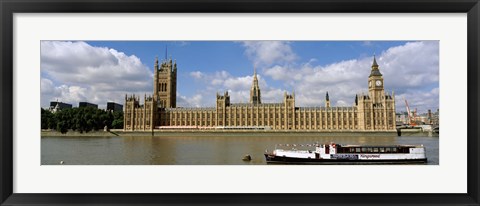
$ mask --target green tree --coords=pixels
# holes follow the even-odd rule
[[[46,109],[41,108],[41,129],[55,129],[56,125],[55,116],[48,110],[44,110]]]
[[[58,131],[62,133],[63,134],[67,133],[68,131],[67,124],[66,126],[65,122],[61,121],[62,122],[58,122],[57,125],[56,131]]]
[[[113,112],[112,128],[115,129],[123,129],[124,119],[124,115],[123,111],[117,111]]]
[[[86,107],[82,108],[71,108],[63,109],[54,113],[47,110],[41,109],[41,129],[54,129],[60,132],[65,133],[69,130],[77,131],[81,133],[86,132],[101,130],[106,126],[110,128],[121,129],[123,128],[123,112],[119,111],[115,112],[107,111],[91,107]]]

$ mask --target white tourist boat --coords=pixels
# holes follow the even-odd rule
[[[370,164],[398,164],[421,163],[427,163],[426,151],[424,145],[400,145],[380,146],[344,145],[332,143],[328,144],[318,144],[310,145],[315,148],[311,150],[305,149],[298,149],[294,148],[290,149],[281,149],[276,147],[272,152],[266,151],[265,156],[267,163],[290,164],[340,164],[344,163],[349,164],[361,164],[365,163]],[[296,147],[296,145],[277,145],[280,146],[291,146]]]

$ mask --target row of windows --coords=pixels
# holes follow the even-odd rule
[[[226,125],[251,125],[249,124],[256,125],[267,125],[271,126],[276,125],[281,125],[285,123],[284,121],[252,121],[225,121]],[[193,121],[184,121],[186,120],[181,121],[177,120],[178,121],[161,121],[164,122],[171,122],[171,125],[209,125],[214,123],[215,121],[208,121],[203,120]],[[326,126],[338,126],[346,128],[348,128],[347,125],[348,125],[352,126],[352,122],[349,123],[345,122],[338,124],[322,121],[324,122],[317,122],[317,124],[309,124],[303,125],[305,124],[298,125],[298,122],[296,122],[299,127],[303,128],[304,126],[309,128],[313,126],[319,126],[317,127]],[[218,120],[219,125],[223,125],[223,120]],[[359,124],[357,123],[359,122],[355,121],[355,125]],[[161,124],[165,126],[166,123]]]
[[[275,122],[274,118],[266,119],[242,119],[242,120],[238,118],[237,119],[233,119],[227,118],[226,121],[229,122],[235,122],[233,121],[242,122],[250,122],[252,121],[257,122]],[[333,121],[324,121],[326,120],[320,121],[316,121],[312,120],[306,121],[295,121],[295,124],[301,124],[299,125],[310,124],[323,124],[332,123],[330,122],[336,123],[335,119],[331,120]],[[177,119],[168,119],[171,121],[185,121],[189,122],[202,121],[213,121],[213,120],[206,118],[187,119],[185,118],[179,118]],[[346,121],[348,120],[339,120],[338,122],[345,124],[352,124],[354,121],[357,125],[357,120],[353,121],[352,120]],[[277,122],[283,122],[286,120],[284,119],[276,119],[276,123]],[[162,120],[166,120],[165,118],[161,118]],[[219,119],[217,120],[221,121],[224,119]]]
[[[167,91],[167,85],[168,87],[167,83],[159,83],[159,89],[158,90],[163,92]]]
[[[195,116],[198,118],[210,118],[210,116],[215,116],[215,113],[206,113],[208,114],[200,113],[196,114],[186,113],[180,113],[178,114],[174,114],[166,115],[167,117],[178,118],[195,118]],[[237,113],[236,115],[234,114],[226,114],[225,117],[228,118],[230,117],[235,118],[233,117],[240,118],[257,118],[257,114],[243,113]],[[298,115],[297,113],[296,117],[303,118],[301,117],[312,118],[331,118],[335,121],[337,115],[334,114],[330,115],[331,114],[323,115],[325,114],[319,115]],[[277,113],[273,113],[269,114],[259,114],[258,117],[260,118],[264,118],[268,116],[272,118],[283,118],[285,117],[284,113],[279,114]],[[341,119],[341,117],[346,118],[351,118],[352,116],[351,114],[345,114],[341,115],[341,114],[337,116]],[[219,118],[223,118],[223,114],[219,112],[218,117]],[[290,118],[294,117],[291,113],[287,115]],[[353,116],[354,118],[358,117],[357,116],[356,112]]]
[[[134,120],[135,125],[143,125],[143,121],[139,120]],[[128,119],[125,123],[127,124],[125,125],[130,125],[131,123],[130,119],[129,121]],[[146,125],[149,125],[150,123],[149,119],[148,121],[147,119],[145,122]]]
[[[300,125],[309,124],[309,123],[311,124],[316,122],[313,121],[300,121]],[[352,124],[352,120],[348,121],[344,120],[346,121],[340,121],[337,123],[343,123],[343,125]],[[326,124],[326,122],[324,121],[317,121],[317,125],[321,122],[322,124]],[[299,121],[295,121],[295,124],[298,125]],[[356,121],[354,121],[356,126],[357,123],[358,125],[358,122]],[[331,122],[336,123],[335,119]],[[327,123],[330,123],[330,121],[327,121]]]
[[[299,126],[307,125],[305,126],[314,125],[319,125],[317,126],[324,125],[358,125],[358,121],[342,121],[338,122],[330,121],[315,121],[317,122],[311,121],[312,122],[306,121],[297,121],[296,120],[295,125],[301,125]],[[225,122],[228,124],[234,124],[239,125],[252,123],[255,124],[265,124],[267,125],[282,124],[286,121],[284,120],[279,120],[273,121],[263,120],[265,121],[259,120],[260,121],[254,120],[247,120],[241,121],[237,120],[235,121],[227,119]],[[204,119],[190,120],[182,119],[178,119],[176,120],[169,120],[169,122],[181,122],[181,124],[189,125],[191,124],[195,124],[199,122],[207,122],[213,121],[215,120]],[[221,122],[224,121],[220,119],[217,121]],[[161,120],[165,121],[164,119]]]
[[[338,147],[337,149],[337,153],[409,153],[409,149],[411,148],[405,147]]]
[[[359,127],[350,125],[351,126],[333,125],[328,125],[308,126],[298,126],[294,127],[290,125],[289,128],[292,129],[320,129],[327,130],[334,129],[332,130],[343,129],[359,129],[357,128]],[[215,122],[196,122],[196,124],[181,124],[181,122],[177,121],[175,125],[175,122],[166,122],[162,121],[160,125],[173,126],[184,126],[188,125],[195,126],[217,126]],[[224,125],[222,121],[221,122],[220,120],[218,125],[227,126],[263,126],[265,125],[260,125],[255,123],[251,125],[249,124],[241,124],[237,123],[236,125],[232,124],[230,124]],[[274,129],[284,129],[285,127],[283,122],[281,123],[266,125],[271,127]]]
[[[144,115],[143,114],[145,113],[141,112],[137,112],[139,113],[135,113],[135,118],[139,118],[143,119]],[[125,118],[130,119],[132,117],[131,114],[132,113],[126,113],[125,116]],[[145,115],[145,117],[150,117],[150,112],[146,112]]]
[[[341,118],[342,117],[346,118],[347,117],[357,117],[357,113],[337,113],[327,113],[323,112],[319,113],[309,113],[297,112],[296,111],[295,116],[299,117],[299,116],[312,118],[337,117]],[[240,116],[245,117],[246,114],[250,118],[253,114],[253,117],[260,116],[268,116],[266,115],[274,116],[278,118],[281,114],[282,118],[285,114],[286,113],[282,111],[280,112],[269,111],[271,112],[256,112],[248,111],[240,113],[238,112],[231,112],[229,111],[225,112],[226,117],[227,116]],[[180,116],[179,115],[183,117],[186,115],[187,117],[197,115],[204,115],[217,114],[215,113],[179,113],[174,112],[166,115],[176,116]],[[223,115],[223,110],[219,110],[218,115]],[[289,112],[287,112],[290,117],[294,114],[290,112]],[[367,112],[367,116],[371,115]]]

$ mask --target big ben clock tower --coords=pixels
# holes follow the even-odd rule
[[[371,73],[368,79],[369,91],[369,95],[372,99],[374,103],[378,103],[382,102],[382,98],[385,94],[384,89],[384,84],[383,77],[378,68],[379,67],[374,56],[371,72]]]

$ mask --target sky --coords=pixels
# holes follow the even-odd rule
[[[368,93],[368,81],[374,54],[384,79],[385,91],[395,93],[397,112],[406,111],[404,98],[412,109],[416,108],[420,114],[430,109],[435,112],[439,105],[439,41],[433,41],[41,41],[41,107],[46,108],[51,100],[69,103],[76,107],[81,100],[97,104],[104,109],[108,101],[124,104],[125,95],[151,95],[153,91],[153,67],[155,58],[176,60],[178,68],[177,81],[177,107],[214,107],[216,93],[229,92],[233,103],[249,102],[249,92],[253,79],[254,67],[257,72],[263,103],[282,102],[284,92],[295,92],[296,106],[324,106],[326,92],[328,92],[332,106],[353,106],[355,94]]]

